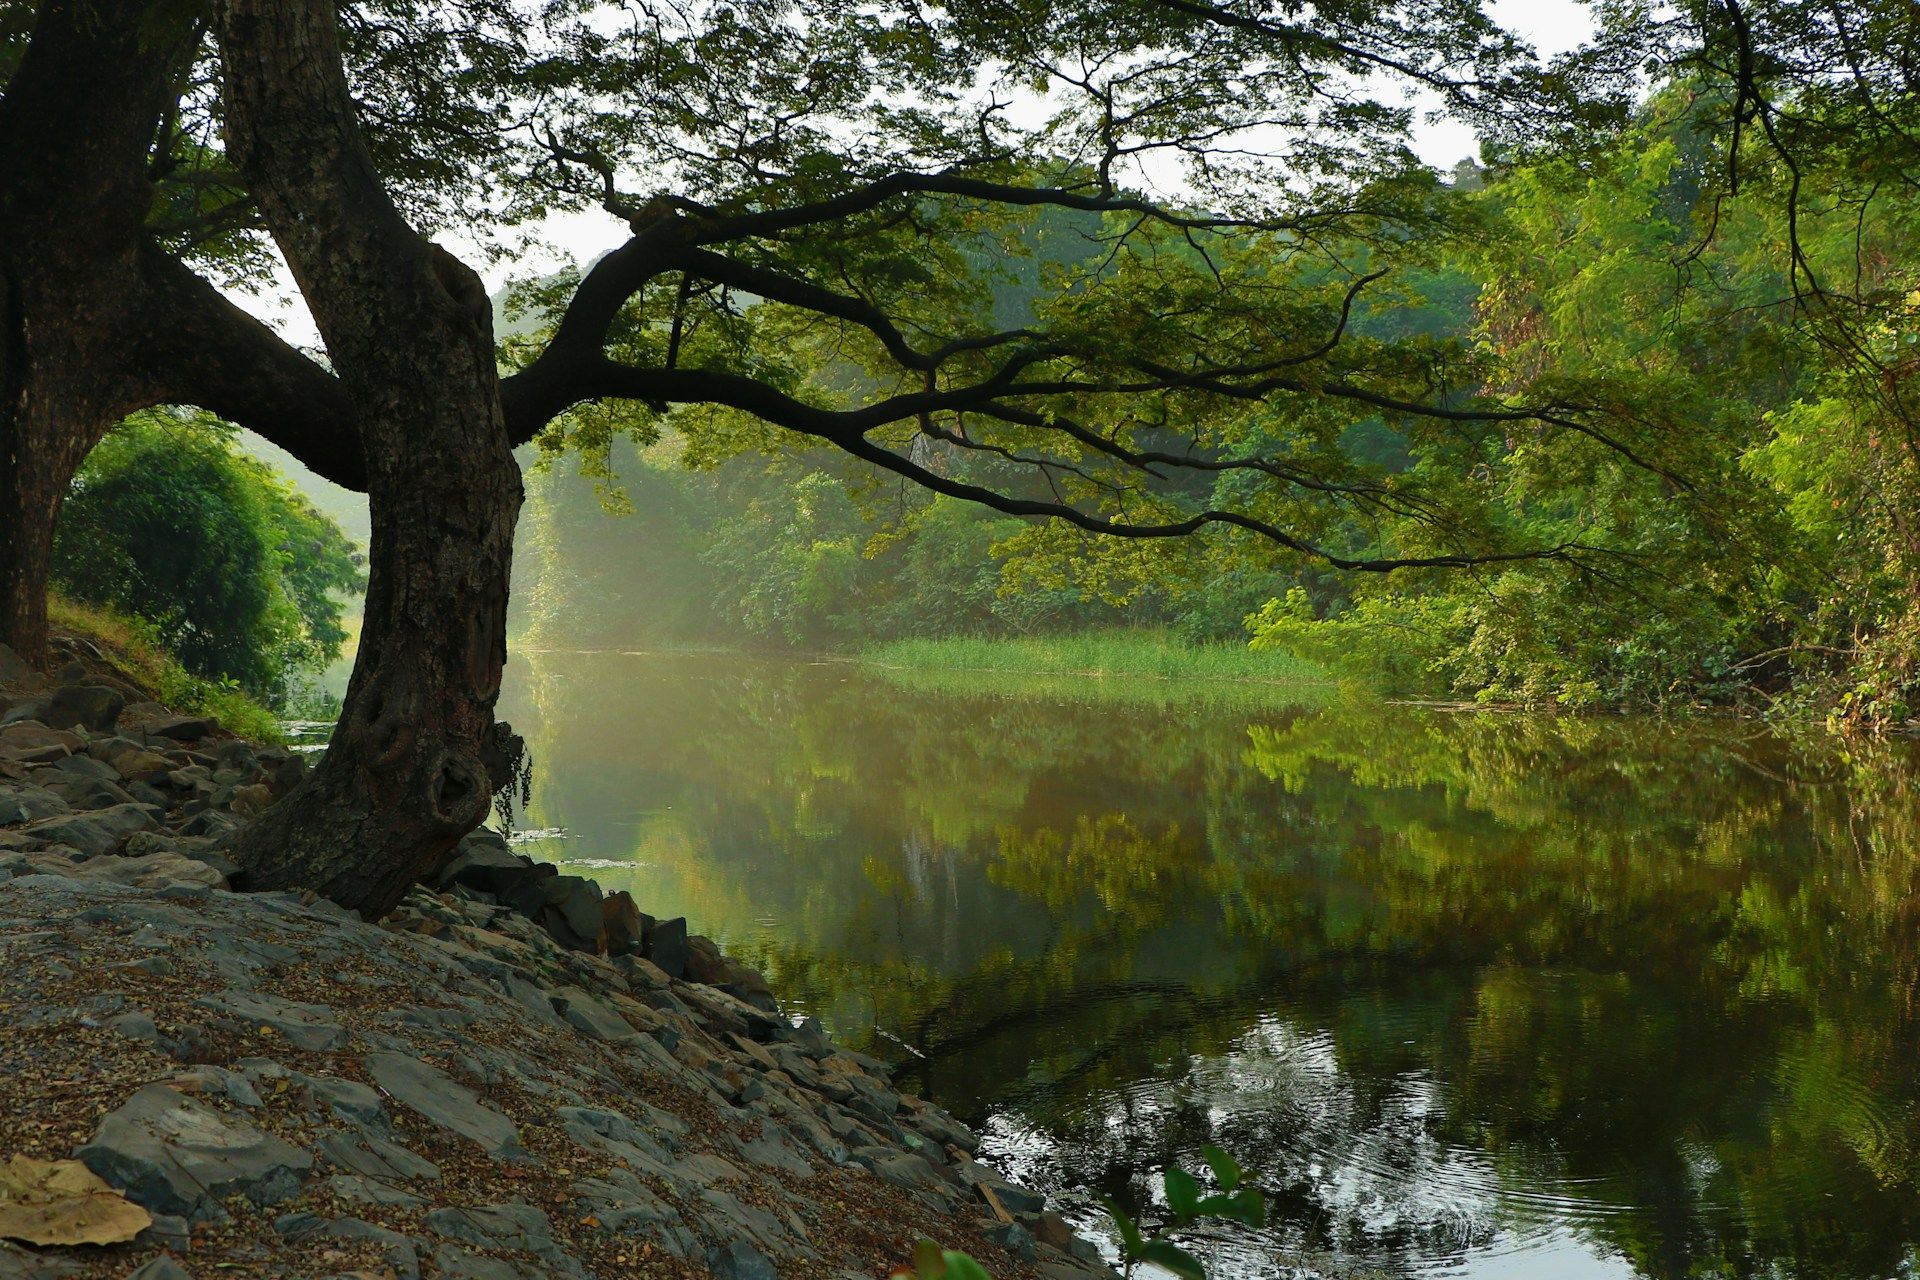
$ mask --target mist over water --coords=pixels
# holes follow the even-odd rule
[[[1886,1276],[1913,1273],[1919,1222],[1919,803],[1910,748],[1785,739],[1738,722],[1690,725],[1423,712],[1306,696],[1303,707],[1120,702],[1086,689],[914,688],[869,667],[720,656],[542,652],[514,658],[501,708],[535,753],[535,796],[520,825],[566,832],[522,847],[620,889],[761,964],[790,1008],[820,1014],[841,1037],[897,1062],[900,1079],[985,1130],[992,1154],[1090,1221],[1098,1194],[1149,1207],[1160,1169],[1216,1142],[1262,1173],[1274,1223],[1204,1239],[1196,1249],[1228,1275],[1475,1277]]]

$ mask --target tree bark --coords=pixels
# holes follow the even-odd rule
[[[141,277],[141,231],[151,195],[144,162],[177,65],[186,52],[190,24],[178,15],[151,14],[146,0],[45,0],[27,51],[0,99],[0,639],[36,663],[45,659],[47,574],[57,512],[78,465],[111,425],[131,410],[157,402],[153,371],[132,357],[126,328],[145,294]]]
[[[325,0],[226,0],[216,15],[227,81],[229,143],[310,306],[352,407],[366,472],[373,526],[366,618],[358,660],[329,750],[307,782],[240,834],[234,850],[254,887],[306,886],[372,917],[383,913],[487,815],[493,785],[486,768],[502,671],[512,534],[522,489],[504,425],[488,308],[473,274],[408,226],[382,187],[360,135],[340,56],[333,5]]]

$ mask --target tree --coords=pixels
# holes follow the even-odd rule
[[[263,464],[240,451],[231,429],[211,421],[181,421],[151,410],[122,422],[88,457],[65,504],[53,551],[53,574],[67,598],[110,607],[152,623],[165,647],[196,676],[235,681],[260,698],[281,702],[296,671],[316,671],[334,660],[347,636],[341,625],[344,597],[364,587],[356,550],[337,526]]]
[[[1476,517],[1472,483],[1429,483],[1357,464],[1339,444],[1348,426],[1381,417],[1413,447],[1464,433],[1573,433],[1654,470],[1666,422],[1618,415],[1619,390],[1567,379],[1551,397],[1488,393],[1472,351],[1452,343],[1360,335],[1348,322],[1391,267],[1466,229],[1459,200],[1401,144],[1412,109],[1368,92],[1385,81],[1419,87],[1481,120],[1510,116],[1538,138],[1615,114],[1632,89],[1616,47],[1546,75],[1468,0],[1410,6],[1362,0],[1302,20],[1258,0],[852,6],[828,0],[781,6],[481,3],[445,10],[421,0],[228,0],[213,7],[218,62],[189,6],[121,0],[43,0],[0,105],[0,280],[9,310],[0,367],[0,501],[19,514],[0,536],[1,634],[37,649],[33,595],[60,490],[105,423],[143,404],[183,401],[258,427],[325,475],[368,488],[375,528],[364,643],[333,747],[309,781],[243,834],[236,852],[260,886],[302,884],[377,914],[481,818],[502,763],[492,712],[503,657],[508,555],[520,486],[510,451],[583,402],[630,401],[626,424],[646,432],[664,417],[711,440],[753,436],[769,426],[831,445],[887,474],[1015,516],[1136,540],[1219,529],[1352,570],[1550,559],[1604,573],[1609,547],[1532,544]],[[625,224],[629,237],[557,296],[549,335],[497,377],[490,318],[474,274],[419,234],[432,221],[500,222],[593,203]],[[328,347],[325,369],[237,314],[184,261],[240,252],[263,226],[285,254]],[[974,245],[996,239],[1017,253],[1038,209],[1097,217],[1092,268],[1055,271],[1030,323],[997,324]],[[1387,515],[1420,522],[1425,542],[1394,556],[1317,541],[1318,532]],[[154,209],[193,211],[170,233]]]

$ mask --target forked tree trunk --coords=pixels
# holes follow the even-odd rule
[[[333,6],[325,0],[227,0],[217,15],[228,91],[230,146],[244,169],[318,324],[353,408],[366,465],[373,529],[365,628],[341,718],[328,752],[307,782],[240,834],[235,851],[253,887],[308,887],[373,917],[383,913],[487,815],[492,787],[486,765],[505,653],[505,621],[513,525],[521,502],[520,476],[504,428],[487,307],[477,277],[412,231],[383,190],[359,134],[338,48]]]
[[[59,509],[79,461],[87,449],[60,447],[84,440],[88,449],[98,438],[98,423],[36,421],[35,413],[0,411],[0,513],[0,596],[0,641],[35,665],[46,665],[48,632],[48,591],[53,540]],[[8,390],[0,377],[0,395]]]
[[[137,288],[139,239],[151,196],[145,158],[174,68],[189,48],[190,16],[152,13],[146,0],[45,0],[36,17],[31,44],[0,99],[0,639],[36,662],[45,657],[47,577],[55,517],[76,468],[115,420],[152,397],[151,372],[133,366],[122,331]]]

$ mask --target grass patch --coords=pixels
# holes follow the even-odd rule
[[[233,684],[207,680],[187,672],[162,646],[152,625],[99,606],[81,604],[55,596],[49,599],[49,620],[53,631],[87,639],[105,652],[130,681],[152,692],[156,700],[178,713],[215,716],[226,729],[251,740],[270,743],[283,741],[279,718],[272,710]]]
[[[1156,704],[1199,703],[1239,707],[1294,706],[1323,702],[1337,690],[1334,680],[1325,670],[1295,655],[1226,644],[1193,644],[1163,631],[1109,630],[1057,636],[1009,638],[959,637],[888,642],[863,651],[858,660],[881,668],[897,684],[930,692],[987,693],[1057,697],[1065,695],[1103,701]]]

